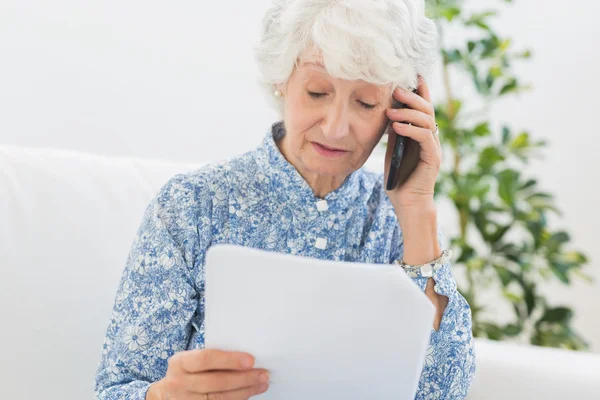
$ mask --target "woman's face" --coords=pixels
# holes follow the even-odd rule
[[[362,81],[351,81],[334,78],[329,75],[319,62],[315,63],[305,62],[295,69],[289,79],[286,87],[280,89],[285,95],[284,118],[286,133],[280,145],[285,156],[309,182],[322,179],[339,184],[351,173],[363,165],[381,138],[382,132],[387,122],[385,111],[392,103],[391,85],[379,86]]]

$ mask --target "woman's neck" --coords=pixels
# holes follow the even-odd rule
[[[323,175],[312,171],[308,171],[302,163],[301,161],[292,156],[292,153],[287,149],[285,137],[284,135],[281,139],[275,142],[280,151],[287,161],[292,164],[312,189],[314,194],[318,198],[324,198],[329,193],[335,190],[341,186],[347,177],[348,176],[340,177],[336,177],[328,175]]]

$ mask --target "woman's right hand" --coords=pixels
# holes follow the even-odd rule
[[[249,354],[240,352],[229,352],[211,349],[203,350],[198,349],[178,352],[169,359],[167,372],[165,377],[151,385],[146,396],[146,400],[245,400],[255,395],[265,392],[268,387],[269,376],[267,370],[254,368],[254,357]]]

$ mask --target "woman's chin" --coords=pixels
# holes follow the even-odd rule
[[[312,158],[305,163],[309,170],[320,175],[333,177],[337,176],[348,175],[349,168],[346,163],[340,160],[326,160],[320,159],[316,158]]]

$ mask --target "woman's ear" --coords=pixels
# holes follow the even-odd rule
[[[284,97],[286,93],[286,85],[279,83],[274,85],[275,87],[275,89],[277,92],[278,90],[281,95],[281,97]]]

